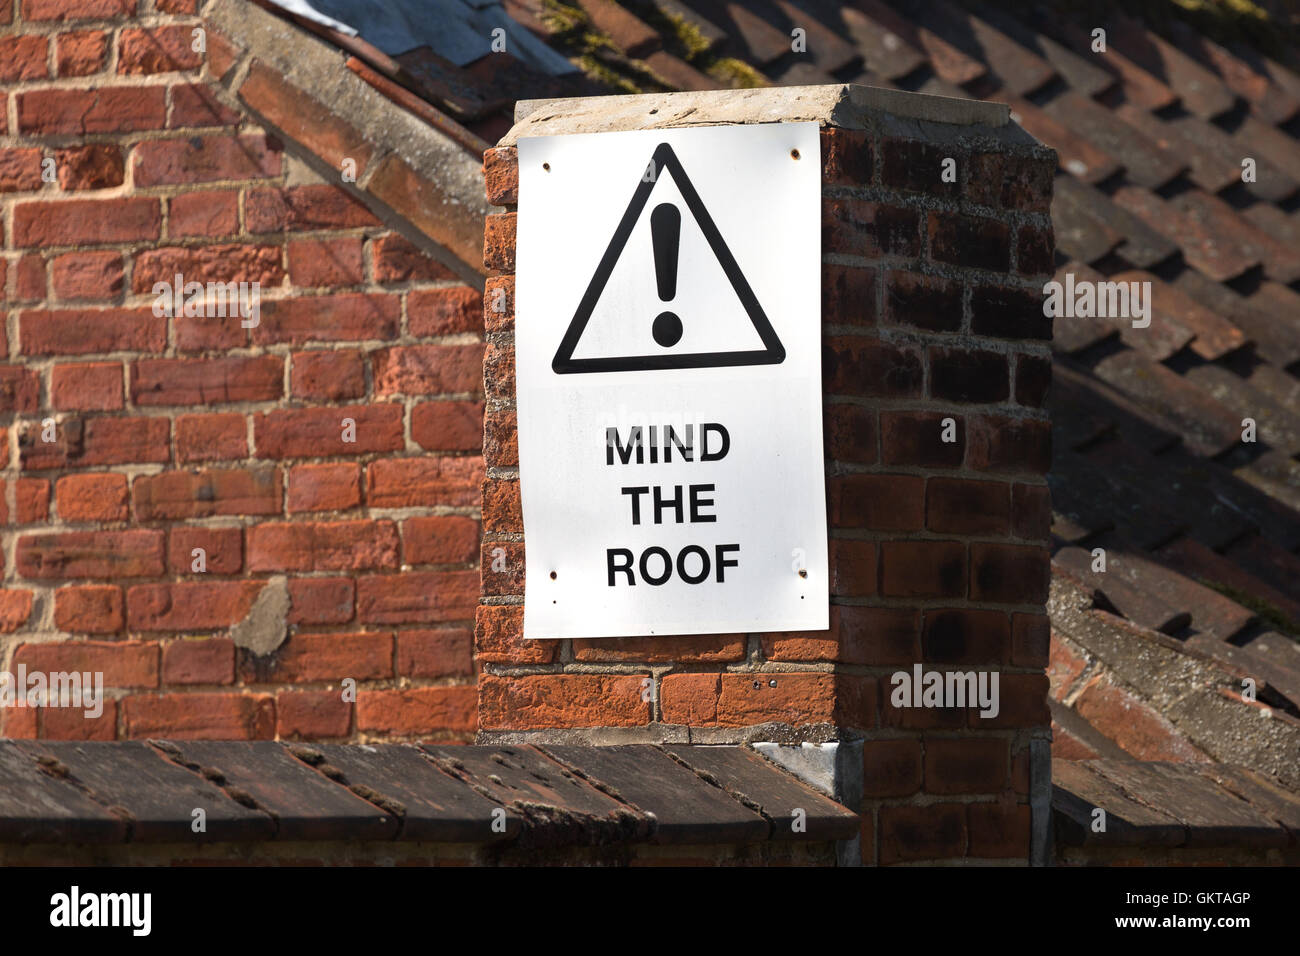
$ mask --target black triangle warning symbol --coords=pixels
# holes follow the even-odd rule
[[[584,294],[553,359],[552,368],[558,374],[621,371],[637,371],[778,364],[785,360],[785,349],[672,148],[666,143],[659,144]],[[682,197],[745,310],[764,347],[756,350],[650,354],[576,359],[572,356],[599,300],[658,179],[665,169],[669,171]],[[681,323],[673,313],[664,313],[656,321],[655,340],[668,349],[681,337]],[[681,216],[671,204],[668,227],[674,247]],[[651,222],[656,228],[656,259],[660,255],[658,223]],[[669,328],[661,338],[659,324],[666,318]],[[662,208],[653,211],[657,219]]]

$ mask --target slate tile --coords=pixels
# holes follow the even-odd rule
[[[80,742],[33,741],[28,744],[33,755],[49,754],[67,769],[71,778],[92,791],[103,805],[120,807],[129,817],[131,842],[203,842],[269,839],[275,833],[275,822],[265,813],[242,806],[201,776],[172,762],[142,741]],[[204,810],[206,831],[200,834],[193,831],[194,809]]]
[[[1300,796],[1285,790],[1266,777],[1242,766],[1227,764],[1197,765],[1194,770],[1251,804],[1256,810],[1283,826],[1291,835],[1293,840],[1300,838]]]
[[[554,758],[611,788],[626,800],[657,819],[654,842],[666,844],[708,843],[751,843],[767,839],[772,831],[769,822],[721,790],[707,783],[652,745],[625,745],[594,747],[544,745],[539,748]]]
[[[0,841],[7,843],[119,843],[125,839],[127,828],[123,819],[87,797],[71,783],[58,777],[58,766],[51,766],[52,773],[42,772],[38,759],[14,740],[0,740],[0,835]]]
[[[223,779],[214,781],[231,792],[242,792],[252,798],[257,807],[275,819],[277,824],[276,839],[282,841],[329,840],[351,839],[382,840],[392,839],[399,826],[396,817],[369,803],[295,759],[279,742],[186,741],[165,742],[178,751],[185,762],[198,764],[205,772],[216,771]]]
[[[683,761],[694,770],[707,775],[735,799],[747,805],[751,801],[758,801],[762,815],[771,820],[773,841],[849,839],[858,833],[860,822],[858,816],[839,804],[802,784],[747,748],[733,746],[676,745],[664,747],[668,753]],[[803,830],[795,832],[795,810],[803,810]]]
[[[1183,845],[1187,837],[1186,826],[1170,815],[1130,799],[1122,788],[1100,773],[1097,767],[1102,761],[1077,761],[1053,760],[1051,766],[1053,790],[1052,801],[1058,841],[1067,845],[1159,846],[1172,847]],[[1106,815],[1106,826],[1103,832],[1093,831],[1094,809],[1103,809]]]

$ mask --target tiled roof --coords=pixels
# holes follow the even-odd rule
[[[648,844],[743,844],[795,840],[827,843],[856,836],[859,817],[745,748],[719,746],[515,747],[305,744],[201,741],[127,741],[100,743],[0,740],[0,844],[256,843],[266,841],[413,841],[490,846],[500,849]],[[195,809],[203,809],[206,829],[194,831]]]
[[[1052,413],[1055,568],[1065,587],[1082,590],[1098,620],[1169,638],[1164,651],[1223,668],[1222,691],[1246,709],[1264,707],[1289,721],[1300,716],[1300,263],[1300,55],[1281,40],[1271,56],[1238,42],[1218,43],[1177,19],[1157,29],[1119,13],[1106,16],[1107,52],[1092,53],[1092,25],[1047,9],[1027,14],[972,0],[769,0],[741,3],[730,0],[504,0],[500,7],[462,1],[489,16],[506,15],[583,66],[586,74],[548,75],[543,90],[528,65],[493,57],[458,64],[436,46],[419,62],[371,55],[370,64],[489,139],[505,128],[510,98],[751,84],[859,83],[1011,103],[1014,118],[1061,157],[1053,206],[1059,278],[1149,281],[1154,297],[1151,326],[1141,330],[1122,320],[1057,318]],[[1171,714],[1157,687],[1137,688],[1113,672],[1114,693],[1068,694],[1056,702],[1058,716],[1092,729],[1078,736],[1057,727],[1059,755],[1140,754],[1147,748],[1139,728],[1109,713],[1112,702],[1145,707],[1187,746],[1169,744],[1168,753],[1203,752],[1205,714]],[[1239,698],[1245,676],[1259,684],[1258,704]],[[1055,642],[1066,652],[1063,618],[1054,613]],[[1098,547],[1108,554],[1105,574],[1090,570]],[[1257,422],[1257,442],[1242,441],[1247,417]],[[791,49],[794,29],[805,30],[806,52]],[[1255,180],[1241,179],[1245,158],[1254,160]],[[1095,651],[1081,638],[1073,649]]]

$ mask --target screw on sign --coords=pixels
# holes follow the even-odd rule
[[[722,633],[827,628],[828,606],[820,355],[820,148],[817,124],[793,123],[554,136],[521,140],[516,283],[516,353],[521,489],[527,567],[544,569],[526,577],[524,637],[543,638]]]

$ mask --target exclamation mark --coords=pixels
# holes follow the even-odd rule
[[[675,298],[677,282],[680,227],[680,211],[671,203],[661,203],[652,212],[651,225],[658,294],[662,302],[670,302]],[[670,348],[679,342],[684,331],[680,318],[673,311],[663,311],[655,318],[652,328],[652,334],[656,342],[664,348]]]

